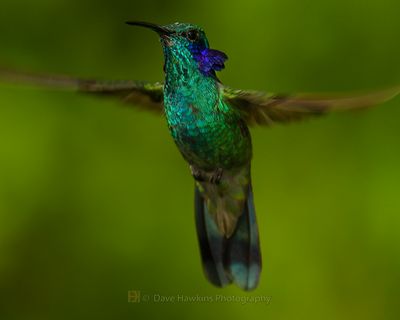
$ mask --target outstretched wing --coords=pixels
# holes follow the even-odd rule
[[[123,102],[137,107],[161,113],[163,112],[163,85],[160,83],[151,83],[135,81],[108,81],[88,79],[81,79],[64,76],[43,75],[20,72],[4,68],[0,68],[0,81],[25,84],[46,87],[51,87],[61,89],[72,90],[83,93],[90,94],[118,99]]]
[[[269,125],[278,122],[289,122],[306,118],[325,114],[332,111],[339,111],[364,108],[380,104],[385,102],[391,99],[400,93],[400,87],[396,87],[388,89],[355,95],[331,95],[329,96],[308,94],[288,95],[267,94],[254,91],[249,91],[235,90],[228,87],[223,87],[223,93],[225,101],[230,105],[238,110],[248,124]]]

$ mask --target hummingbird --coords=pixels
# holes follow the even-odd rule
[[[352,95],[288,94],[266,93],[248,90],[235,90],[221,83],[216,73],[223,70],[228,57],[224,52],[211,48],[205,33],[201,27],[186,23],[177,23],[162,25],[139,21],[133,21],[126,24],[150,29],[158,35],[163,50],[165,80],[162,84],[137,81],[108,81],[32,74],[0,68],[0,77],[9,81],[26,82],[38,85],[72,89],[85,93],[118,98],[123,102],[164,115],[171,135],[178,149],[187,163],[194,180],[194,205],[196,229],[203,269],[207,280],[217,287],[224,287],[232,283],[247,291],[255,289],[259,282],[262,266],[259,233],[256,219],[251,178],[252,145],[249,126],[255,125],[270,126],[280,123],[288,123],[337,111],[363,108],[384,103],[397,95],[400,91],[399,87]]]

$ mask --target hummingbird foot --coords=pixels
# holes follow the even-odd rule
[[[190,167],[191,173],[193,177],[196,181],[203,182],[207,180],[207,173],[199,169],[192,165],[190,165]]]
[[[218,168],[214,171],[209,172],[205,171],[202,170],[192,165],[190,165],[191,173],[195,180],[201,182],[209,182],[213,184],[219,184],[222,178],[223,173],[223,169],[222,168]]]
[[[223,169],[222,168],[218,168],[213,172],[212,172],[209,178],[209,182],[215,184],[219,184],[222,178],[223,173]]]

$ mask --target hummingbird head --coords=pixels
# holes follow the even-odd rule
[[[154,31],[160,36],[160,40],[163,47],[164,55],[166,60],[176,62],[182,65],[195,65],[202,74],[208,76],[215,76],[215,71],[221,71],[225,67],[224,63],[228,58],[226,54],[218,50],[210,49],[208,40],[203,29],[196,25],[183,23],[178,23],[162,26],[145,22],[126,22],[130,25],[145,27]]]

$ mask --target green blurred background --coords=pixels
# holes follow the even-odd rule
[[[211,317],[285,319],[400,319],[400,147],[400,97],[380,107],[360,112],[334,115],[289,126],[253,129],[254,151],[253,178],[264,264],[260,287],[252,293],[244,293],[233,286],[222,290],[210,286],[202,274],[193,219],[193,182],[188,169],[169,136],[165,120],[154,115],[119,106],[117,102],[67,93],[0,84],[0,319],[128,319],[147,315],[166,319],[179,318],[204,319]],[[233,87],[282,92],[343,91],[379,88],[400,84],[400,2],[396,0],[328,0],[165,1],[101,0],[0,0],[0,64],[25,70],[119,79],[163,80],[162,53],[156,36],[148,31],[124,26],[125,20],[146,20],[162,23],[179,21],[196,23],[204,27],[213,47],[227,52],[230,58],[220,80]],[[184,295],[271,296],[271,304],[209,303],[127,303],[127,290],[141,290],[142,294]]]

